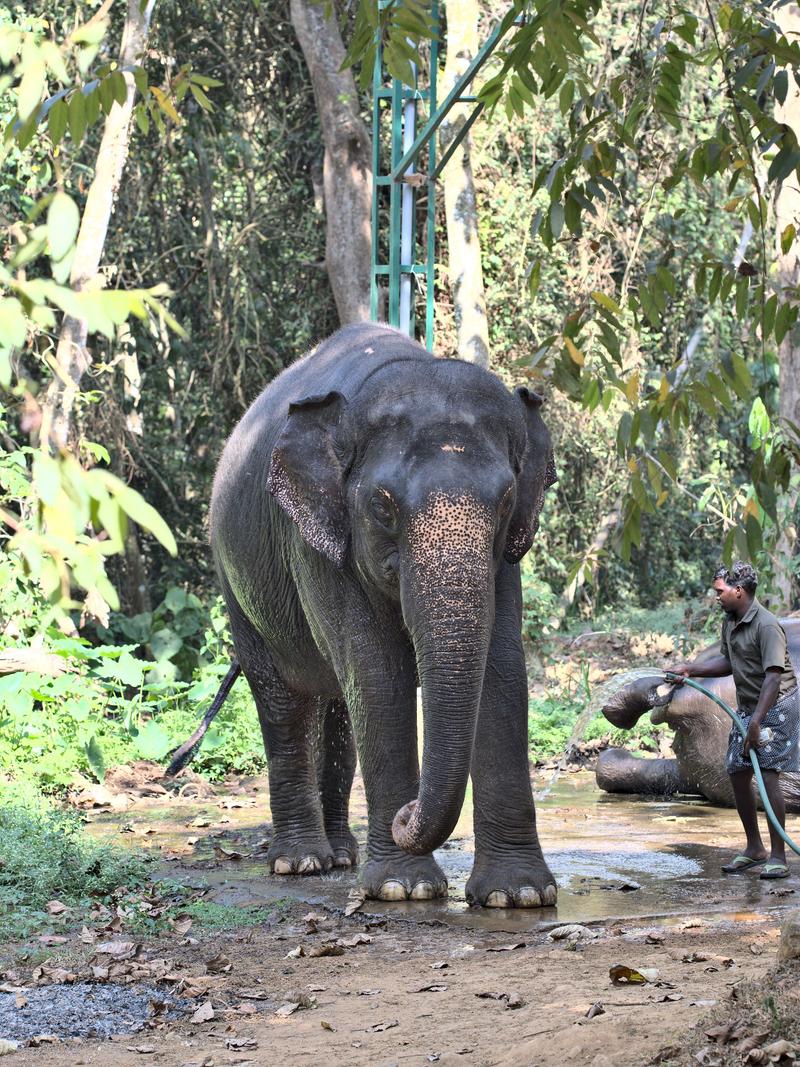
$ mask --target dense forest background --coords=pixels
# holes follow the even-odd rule
[[[170,295],[88,339],[89,362],[71,412],[70,440],[85,469],[106,468],[148,502],[175,535],[176,555],[152,517],[129,501],[116,555],[107,555],[108,576],[119,595],[118,611],[94,603],[76,589],[43,579],[34,550],[12,541],[0,574],[1,643],[12,666],[0,679],[5,712],[0,761],[7,769],[35,763],[44,784],[63,785],[77,768],[100,778],[108,762],[135,754],[161,759],[192,725],[228,665],[229,649],[205,532],[211,481],[223,442],[249,404],[277,373],[340,324],[343,291],[355,287],[325,241],[333,216],[353,205],[331,198],[325,163],[332,100],[297,35],[304,19],[322,18],[322,8],[300,2],[236,0],[153,3],[143,66],[151,89],[136,114],[100,262],[104,290],[128,295],[166,282]],[[547,500],[537,542],[523,568],[526,634],[532,647],[555,628],[582,625],[612,608],[660,609],[667,601],[698,610],[726,537],[752,494],[753,450],[776,448],[783,347],[754,330],[698,271],[698,249],[709,262],[758,259],[765,232],[753,236],[745,197],[731,201],[726,174],[670,185],[663,158],[683,159],[713,135],[727,106],[724,66],[685,67],[679,121],[669,122],[654,108],[642,118],[635,155],[625,156],[615,175],[617,192],[593,218],[537,252],[537,214],[552,198],[537,174],[568,154],[570,100],[556,92],[524,110],[498,108],[472,129],[470,155],[491,367],[509,384],[530,383],[547,396],[546,417],[554,438],[560,482]],[[70,130],[56,149],[52,127],[37,121],[24,145],[14,132],[19,84],[7,77],[0,110],[7,137],[0,189],[0,211],[9,249],[28,240],[53,190],[65,191],[82,213],[97,168],[105,115],[76,133],[72,111],[63,120]],[[59,315],[8,345],[10,373],[2,402],[2,505],[7,539],[24,529],[40,530],[43,475],[30,476],[58,366]],[[564,323],[588,292],[639,292],[642,314],[622,345],[628,385],[612,393],[579,378],[567,359],[540,358],[543,338],[570,332]],[[80,76],[109,82],[130,15],[122,3],[32,1],[0,7],[0,27],[16,27],[59,46],[86,20],[97,19],[104,31],[94,43]],[[643,488],[620,434],[622,408],[637,389],[659,381],[692,359],[693,393]],[[743,536],[728,546],[751,556],[775,591],[780,570],[784,609],[795,606],[797,472],[783,476],[771,538]],[[609,71],[634,55],[660,16],[626,0],[600,16],[590,68]],[[240,692],[209,737],[201,766],[214,773],[258,763],[256,726]],[[459,299],[447,253],[445,205],[437,203],[436,352],[458,355]],[[359,138],[369,134],[370,94],[359,89],[347,118]],[[496,0],[486,0],[473,9],[481,40],[507,9]],[[327,31],[346,44],[359,20],[346,4]],[[770,264],[777,261],[775,202],[764,207]],[[631,492],[638,499],[636,536],[620,554]],[[2,58],[8,69],[23,62],[9,43]],[[32,260],[28,277],[46,276],[46,268]],[[320,33],[317,46],[330,54],[331,39]],[[22,650],[39,655],[18,669]],[[796,358],[790,334],[787,361]]]

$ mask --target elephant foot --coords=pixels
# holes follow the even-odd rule
[[[533,908],[554,906],[557,898],[557,889],[553,875],[542,858],[512,859],[498,857],[477,860],[466,886],[466,900],[469,905],[499,908]]]
[[[333,867],[341,869],[349,869],[358,865],[358,846],[354,835],[348,831],[343,832],[331,832],[327,834],[329,844],[333,854]]]
[[[274,839],[267,854],[267,860],[274,875],[307,875],[320,874],[329,870],[335,865],[335,855],[327,839],[311,839],[304,841],[284,841],[279,837]]]
[[[386,901],[426,901],[447,895],[447,878],[432,856],[415,857],[399,853],[388,859],[368,861],[361,874],[361,883],[368,898]]]

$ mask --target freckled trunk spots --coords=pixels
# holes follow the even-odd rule
[[[408,545],[401,568],[401,602],[405,620],[414,644],[423,698],[424,740],[419,800],[410,817],[395,824],[395,841],[411,853],[424,854],[441,845],[453,829],[460,811],[468,777],[494,608],[494,575],[491,552],[495,530],[494,513],[470,494],[436,491],[409,523],[407,534]]]

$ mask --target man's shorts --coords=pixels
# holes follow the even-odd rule
[[[800,691],[797,687],[784,696],[770,709],[762,722],[762,729],[769,726],[773,735],[770,741],[758,748],[757,753],[759,764],[762,770],[796,772],[800,770]],[[726,760],[726,768],[728,775],[753,768],[749,757],[743,755],[743,739],[734,723],[730,731]],[[741,716],[746,729],[750,726],[750,716]]]

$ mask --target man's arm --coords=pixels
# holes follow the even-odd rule
[[[779,693],[782,668],[773,666],[767,668],[757,704],[750,721],[744,746],[744,756],[748,754],[750,747],[758,749],[761,724],[767,713],[776,702]]]
[[[709,678],[726,676],[732,673],[732,667],[728,659],[724,654],[721,653],[713,657],[704,659],[700,662],[694,661],[679,664],[669,669],[670,673],[677,675],[683,678],[690,677]]]

